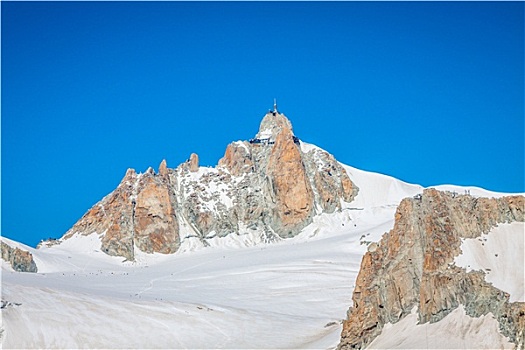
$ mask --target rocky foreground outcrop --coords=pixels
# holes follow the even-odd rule
[[[491,312],[499,322],[501,332],[520,348],[524,347],[525,317],[525,302],[509,302],[509,295],[485,281],[483,271],[467,271],[454,265],[454,257],[460,255],[461,238],[474,238],[488,232],[498,224],[525,220],[525,198],[521,196],[511,196],[499,198],[475,198],[469,195],[459,195],[427,188],[421,196],[404,199],[397,209],[394,228],[382,238],[378,244],[373,243],[363,258],[353,294],[353,305],[348,312],[348,317],[344,324],[338,349],[364,348],[378,336],[386,322],[395,323],[410,313],[414,306],[418,307],[420,323],[439,321],[462,303],[469,316],[478,317]]]
[[[183,239],[197,239],[207,246],[208,240],[233,234],[240,235],[250,234],[259,237],[259,241],[271,241],[295,236],[299,231],[311,222],[315,214],[330,213],[341,209],[344,203],[352,202],[359,190],[350,179],[342,166],[328,152],[312,147],[306,152],[302,150],[300,140],[294,135],[290,121],[281,113],[274,111],[265,115],[255,138],[249,141],[240,141],[230,144],[216,168],[201,168],[196,153],[175,169],[168,168],[165,159],[160,165],[157,174],[150,168],[145,174],[138,174],[130,168],[117,188],[93,207],[63,236],[61,240],[69,239],[76,234],[87,235],[94,233],[101,235],[102,250],[108,254],[133,259],[136,249],[146,252],[173,253],[178,250]]]
[[[4,261],[8,262],[15,271],[24,272],[38,272],[37,266],[35,262],[31,253],[27,251],[21,249],[17,247],[13,247],[2,241],[1,244],[1,257]]]

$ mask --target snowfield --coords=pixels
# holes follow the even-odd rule
[[[36,274],[3,271],[3,299],[22,304],[3,310],[5,335],[4,346],[28,348],[51,347],[69,348],[90,347],[105,348],[114,346],[135,348],[154,347],[181,348],[286,348],[330,347],[338,343],[340,324],[351,301],[351,281],[355,280],[364,246],[358,244],[360,233],[356,228],[353,235],[330,235],[322,239],[289,241],[240,249],[214,248],[170,256],[156,256],[135,263],[120,263],[122,258],[101,259],[100,252],[68,254],[65,249],[57,247],[48,248],[46,253],[54,258],[38,259],[43,272]]]
[[[467,271],[476,270],[482,270],[486,274],[485,279],[497,288],[510,294],[510,302],[525,302],[525,288],[524,284],[525,274],[524,262],[525,258],[524,252],[525,248],[524,240],[525,232],[525,223],[521,222],[514,222],[509,224],[502,224],[478,238],[464,239],[461,246],[462,254],[455,259],[455,264],[466,269]]]
[[[366,172],[345,165],[350,177],[360,189],[357,198],[339,213],[320,215],[296,237],[270,244],[260,243],[246,235],[218,238],[207,248],[189,244],[174,255],[137,253],[136,262],[123,262],[124,258],[111,257],[101,252],[99,235],[78,236],[59,245],[34,249],[3,238],[7,243],[16,244],[32,253],[39,270],[37,274],[15,272],[2,260],[2,299],[18,304],[2,309],[2,343],[4,348],[240,348],[322,349],[335,348],[339,341],[342,320],[346,317],[361,260],[369,242],[378,241],[382,235],[393,227],[395,210],[401,199],[422,192],[422,186],[408,184],[387,176]],[[475,338],[492,341],[482,343],[487,347],[508,347],[490,316],[471,320],[460,308],[438,323],[430,325],[417,325],[417,316],[411,315],[397,324],[387,326],[371,347],[388,348],[424,347],[429,335],[446,347],[467,344],[469,348],[478,347],[469,342]],[[482,249],[476,241],[463,243],[463,255],[457,258],[456,264],[474,269],[492,269],[486,278],[523,302],[523,285],[509,285],[506,273],[512,270],[512,261],[523,262],[523,254],[505,258],[503,252],[517,245],[509,235],[523,229],[523,224],[497,227],[504,233],[490,232]],[[476,195],[494,196],[489,192],[476,188]],[[463,335],[451,336],[458,328]],[[459,194],[464,188],[453,186]],[[484,256],[502,255],[487,260]]]
[[[491,313],[477,318],[472,318],[466,314],[462,305],[441,320],[433,324],[428,323],[418,324],[417,310],[413,309],[413,313],[394,325],[386,324],[380,335],[370,344],[369,349],[426,349],[430,348],[447,349],[512,349],[516,346],[509,342],[507,338],[500,333],[498,322]],[[510,302],[525,302],[524,278],[525,280],[524,266],[525,256],[524,249],[525,224],[521,222],[514,222],[509,224],[502,224],[480,237],[471,239],[464,239],[461,246],[462,253],[454,259],[454,263],[468,271],[481,270],[485,272],[485,279],[497,288],[510,294]]]
[[[499,333],[499,326],[497,321],[491,313],[477,318],[473,318],[467,315],[462,305],[461,305],[440,321],[435,323],[418,324],[417,309],[413,308],[412,313],[395,324],[386,324],[381,333],[370,345],[368,349],[513,349],[514,345],[509,340]]]

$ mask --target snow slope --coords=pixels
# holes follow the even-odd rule
[[[115,347],[138,348],[162,347],[168,348],[334,348],[338,343],[341,330],[340,321],[346,317],[359,267],[368,243],[377,240],[392,227],[395,210],[401,199],[422,192],[422,186],[408,184],[387,176],[372,173],[345,166],[350,178],[360,189],[357,198],[339,213],[320,215],[296,237],[270,244],[253,241],[248,237],[216,238],[208,248],[191,247],[170,255],[137,253],[137,262],[123,262],[123,258],[108,256],[100,251],[100,238],[96,235],[74,237],[59,245],[37,249],[22,247],[32,253],[39,269],[37,274],[17,273],[2,265],[2,299],[20,304],[2,309],[2,343],[5,348],[111,348]],[[403,332],[413,332],[415,322],[410,319],[405,327]],[[451,331],[449,327],[431,329],[437,335]],[[387,348],[396,345],[384,338]],[[475,329],[485,329],[485,321]]]
[[[525,231],[525,223],[521,222],[514,222],[509,224],[502,224],[478,238],[464,239],[461,246],[462,254],[455,258],[455,265],[463,267],[468,271],[475,270],[481,270],[485,272],[485,279],[497,288],[510,294],[510,302],[525,302],[525,288],[524,284],[525,274],[525,257],[524,253],[525,247],[524,241]]]
[[[418,318],[416,310],[396,324],[386,324],[381,333],[368,347],[374,349],[423,349],[430,348],[453,349],[513,349],[514,345],[500,333],[498,323],[491,313],[477,318],[472,318],[466,314],[462,305],[437,323],[418,324]],[[524,293],[524,246],[525,226],[524,222],[514,222],[509,224],[501,224],[486,234],[478,238],[464,239],[461,246],[462,254],[456,257],[454,262],[457,266],[464,267],[467,271],[476,270],[483,270],[486,274],[485,278],[497,288],[509,293],[511,302],[520,301],[525,301]]]
[[[113,343],[123,347],[214,348],[306,348],[310,345],[319,346],[324,340],[326,346],[336,345],[340,332],[340,320],[344,318],[351,294],[350,280],[355,280],[362,252],[358,243],[360,231],[356,229],[348,235],[328,236],[322,239],[279,243],[242,249],[213,248],[186,254],[179,254],[133,265],[125,265],[99,259],[96,255],[76,254],[68,258],[68,270],[46,267],[49,272],[36,274],[24,274],[3,271],[3,299],[22,304],[3,311],[5,334],[4,347],[36,348],[41,347],[111,347]],[[57,262],[65,257],[49,248],[48,254],[57,256]]]
[[[418,324],[417,309],[413,308],[412,313],[395,324],[386,324],[379,336],[369,345],[368,349],[513,349],[514,345],[499,333],[499,326],[497,321],[491,313],[477,318],[473,318],[467,315],[462,305],[457,308],[439,322],[433,323]]]

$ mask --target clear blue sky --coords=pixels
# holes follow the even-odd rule
[[[1,166],[2,234],[33,246],[42,238],[60,237],[95,203],[115,189],[129,167],[143,173],[151,165],[155,170],[164,157],[171,168],[186,160],[192,151],[199,154],[202,165],[215,165],[229,142],[255,136],[261,119],[277,97],[280,109],[291,119],[296,135],[331,152],[339,161],[358,168],[382,173],[425,186],[441,184],[473,185],[496,191],[524,192],[524,2],[326,2],[40,2],[2,2],[1,43],[2,65]]]

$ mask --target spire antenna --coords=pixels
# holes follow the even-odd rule
[[[273,112],[276,113],[277,113],[277,105],[276,98],[274,98],[274,108]]]

